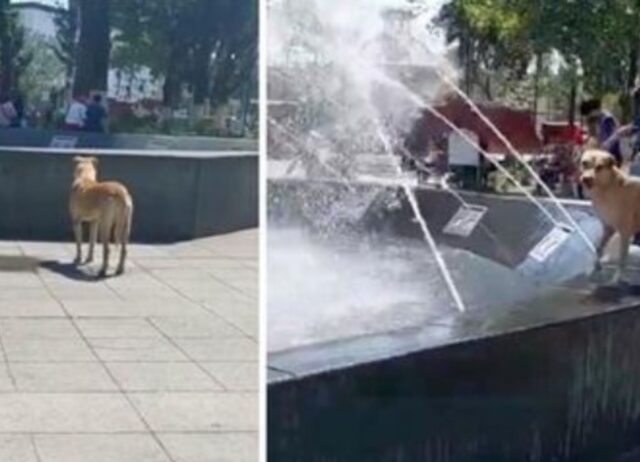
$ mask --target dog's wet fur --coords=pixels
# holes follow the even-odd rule
[[[613,278],[613,283],[619,283],[624,275],[626,269],[630,244],[635,236],[640,230],[640,180],[629,176],[616,166],[615,158],[608,152],[598,149],[588,149],[582,154],[580,165],[581,172],[580,179],[581,183],[586,190],[598,215],[604,224],[604,236],[597,249],[596,271],[600,269],[600,261],[605,248],[613,235],[618,232],[620,239],[620,244],[617,269]]]

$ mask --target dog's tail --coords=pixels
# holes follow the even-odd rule
[[[133,203],[130,195],[126,195],[124,199],[124,207],[120,211],[115,228],[115,241],[119,244],[127,244],[129,241],[132,225],[133,209]]]

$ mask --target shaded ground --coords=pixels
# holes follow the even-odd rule
[[[100,260],[80,272],[69,265],[75,251],[71,244],[0,241],[0,460],[22,462],[200,462],[257,460],[258,396],[258,294],[257,231],[253,230],[167,246],[131,245],[128,272],[122,277],[94,280]]]

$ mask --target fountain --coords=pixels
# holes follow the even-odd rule
[[[339,0],[272,1],[270,5],[269,98],[290,103],[289,110],[269,113],[268,272],[269,457],[279,460],[476,460],[483,455],[498,461],[525,457],[543,461],[556,454],[575,455],[595,442],[588,430],[596,417],[579,412],[585,406],[563,391],[543,404],[543,392],[587,387],[594,372],[610,366],[611,357],[605,355],[602,365],[584,362],[588,351],[599,351],[604,324],[623,321],[599,316],[601,312],[638,303],[631,293],[601,293],[587,277],[594,263],[594,245],[603,231],[588,203],[559,200],[546,188],[549,198],[536,197],[510,176],[523,195],[508,197],[458,190],[444,180],[435,185],[424,185],[400,166],[403,132],[418,111],[427,109],[454,131],[459,129],[435,108],[435,101],[447,87],[459,92],[454,80],[455,69],[445,60],[433,58],[434,50],[414,45],[425,40],[415,37],[431,12],[416,15],[414,2],[399,0],[353,0],[347,9]],[[495,399],[522,396],[521,404],[498,413]],[[620,336],[631,342],[640,323],[626,310],[628,327]],[[475,148],[508,177],[509,172],[480,146]],[[610,376],[607,396],[625,385]],[[499,428],[514,430],[515,437],[506,441]],[[640,393],[626,392],[631,401],[640,403]],[[618,415],[614,403],[601,412]],[[354,437],[352,428],[362,428],[362,436]]]

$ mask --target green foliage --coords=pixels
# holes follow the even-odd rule
[[[51,46],[59,61],[65,66],[67,77],[70,80],[72,75],[75,61],[76,47],[76,36],[78,28],[78,0],[68,0],[68,8],[62,8],[60,5],[54,17],[54,21],[56,28],[56,43]]]
[[[60,78],[66,74],[65,64],[61,62],[58,56],[52,47],[48,46],[47,42],[39,36],[27,33],[25,41],[25,51],[31,58],[29,65],[23,70],[20,82],[20,89],[24,92],[26,99],[32,103],[40,103],[48,101],[50,91],[64,87],[65,82]]]
[[[22,74],[29,64],[32,58],[31,54],[24,49],[25,39],[25,34],[23,28],[19,25],[15,11],[11,10],[8,0],[0,0],[0,94],[7,95],[18,88],[18,82]]]
[[[453,0],[441,10],[437,23],[446,29],[448,42],[459,41],[459,57],[464,66],[467,83],[478,84],[483,75],[495,73],[513,74],[522,77],[522,72],[535,56],[543,56],[557,49],[568,63],[573,75],[567,82],[567,86],[576,85],[579,77],[587,93],[601,95],[608,92],[627,93],[633,87],[638,71],[637,65],[640,43],[640,2],[632,0]]]
[[[222,104],[239,89],[239,84],[247,81],[255,70],[257,61],[257,5],[256,1],[212,0],[114,0],[112,23],[116,32],[114,39],[113,65],[124,70],[134,70],[141,66],[149,66],[154,76],[165,78],[165,103],[169,106],[175,106],[183,88],[187,87],[193,90],[196,104],[201,104],[207,97],[214,106]]]

